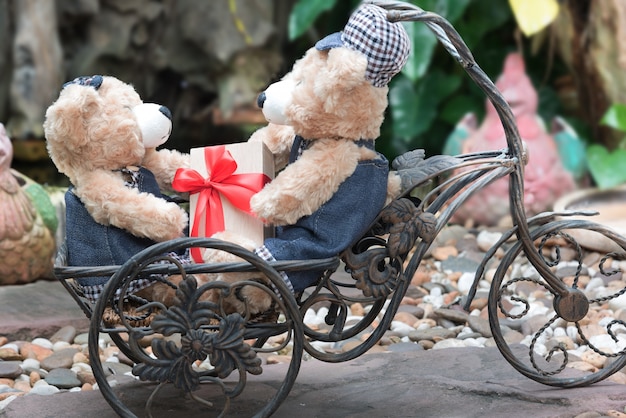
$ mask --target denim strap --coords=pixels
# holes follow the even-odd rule
[[[306,150],[313,141],[314,140],[308,140],[299,135],[296,135],[290,152],[289,163],[295,162],[300,156],[304,150]],[[360,147],[364,147],[375,151],[375,144],[374,140],[361,139],[354,142]]]

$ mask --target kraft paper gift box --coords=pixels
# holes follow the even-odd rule
[[[207,237],[224,230],[230,231],[253,240],[257,244],[262,244],[265,238],[273,235],[273,227],[266,226],[262,221],[245,210],[249,210],[249,199],[274,177],[273,155],[262,142],[247,142],[241,143],[195,148],[190,149],[190,169],[183,169],[183,176],[176,175],[175,182],[180,186],[181,180],[187,180],[186,187],[190,194],[190,236]],[[175,183],[175,189],[179,190]]]

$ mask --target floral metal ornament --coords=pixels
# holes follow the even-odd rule
[[[221,318],[216,317],[216,307],[214,303],[199,300],[205,289],[198,290],[196,281],[192,276],[182,281],[177,292],[178,303],[163,313],[156,316],[152,322],[151,327],[154,331],[167,337],[176,334],[181,334],[180,345],[164,339],[154,339],[151,344],[155,358],[134,366],[133,373],[142,380],[165,382],[171,382],[177,387],[186,391],[196,390],[201,382],[202,373],[194,369],[194,363],[208,358],[218,378],[226,378],[236,369],[257,375],[262,373],[261,360],[251,346],[244,342],[245,320],[238,314],[231,314]],[[219,321],[218,331],[200,328],[204,325],[208,325],[213,321]]]

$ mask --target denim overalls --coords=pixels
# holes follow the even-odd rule
[[[65,193],[66,211],[66,242],[68,254],[67,260],[68,266],[100,266],[121,265],[138,252],[154,244],[153,240],[137,237],[122,229],[112,226],[101,225],[92,218],[81,201],[73,192],[73,187]],[[135,187],[141,192],[146,192],[167,199],[161,192],[152,172],[144,168],[140,168],[137,172],[122,171],[132,179],[126,182],[127,187]],[[89,299],[95,300],[110,277],[89,277],[76,279]],[[149,279],[145,278],[131,285],[130,292],[135,291],[152,283]]]
[[[263,244],[276,260],[302,260],[326,258],[336,256],[346,249],[365,233],[382,209],[386,199],[389,168],[387,159],[381,154],[376,159],[360,161],[354,173],[343,182],[333,197],[312,214],[301,218],[295,224],[276,228],[275,238],[267,238]],[[324,271],[287,272],[294,291],[298,293],[316,282]],[[295,161],[309,142],[297,136],[292,147],[289,162]],[[375,142],[362,140],[357,145],[373,149]]]

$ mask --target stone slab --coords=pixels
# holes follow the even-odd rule
[[[582,388],[562,389],[540,384],[521,375],[507,363],[496,348],[450,348],[438,350],[369,354],[349,362],[334,364],[311,360],[303,362],[299,375],[289,395],[273,416],[279,418],[416,417],[478,418],[523,417],[575,417],[587,411],[605,415],[611,410],[623,411],[626,404],[626,386],[606,381]],[[5,408],[3,418],[20,418],[51,417],[80,418],[91,415],[101,418],[113,418],[117,416],[98,391],[43,395],[24,396],[13,401]],[[249,378],[247,389],[234,401],[227,417],[251,417],[280,383],[288,366],[284,364],[266,366],[263,375]],[[152,417],[184,416],[189,418],[215,416],[215,411],[208,411],[169,385],[162,389],[152,408]],[[135,381],[126,376],[119,376],[120,384],[113,390],[137,416],[145,416],[144,402],[157,385]],[[199,393],[215,401],[216,386],[202,386]]]
[[[0,336],[7,336],[9,340],[29,340],[36,337],[50,337],[59,329],[66,325],[72,325],[80,332],[88,330],[89,323],[85,315],[74,300],[61,283],[55,280],[40,280],[33,283],[21,285],[0,286]]]

